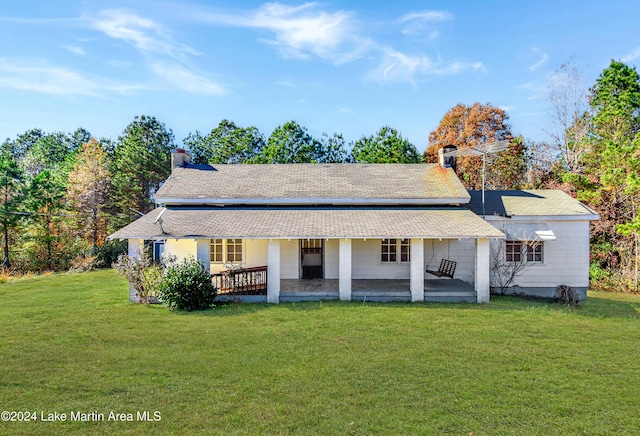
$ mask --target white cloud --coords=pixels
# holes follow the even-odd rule
[[[408,55],[393,49],[388,48],[384,50],[384,56],[382,61],[377,68],[370,73],[367,78],[374,81],[383,83],[400,82],[409,82],[414,84],[419,77],[423,77],[431,75],[446,75],[457,74],[469,70],[473,71],[484,70],[484,65],[480,62],[464,62],[456,61],[447,63],[441,60],[435,62],[426,56],[416,56]]]
[[[80,55],[85,55],[85,53],[83,49],[81,47],[66,45],[67,46],[63,46],[63,48],[75,54]]]
[[[214,95],[218,96],[227,94],[228,92],[224,87],[204,77],[195,74],[177,65],[171,65],[164,63],[155,63],[150,66],[152,72],[157,76],[162,78],[174,88],[196,95]]]
[[[135,85],[120,84],[94,77],[88,77],[76,71],[61,67],[53,66],[41,61],[27,61],[12,59],[0,58],[0,86],[12,89],[19,89],[56,95],[71,96],[77,95],[96,96],[102,95],[106,92],[124,94],[141,87]]]
[[[548,54],[536,48],[532,48],[533,52],[540,55],[540,57],[538,61],[529,67],[529,71],[533,72],[537,70],[543,66],[548,62],[549,58]]]
[[[266,3],[257,9],[232,15],[228,14],[202,14],[198,17],[192,18],[214,23],[267,30],[274,34],[273,39],[262,38],[261,41],[277,47],[282,56],[290,58],[297,58],[308,59],[312,55],[339,63],[348,62],[361,56],[371,46],[371,41],[367,38],[361,38],[351,12],[343,11],[330,12],[319,9],[319,5],[315,3],[307,3],[297,6],[290,6],[279,3]]]
[[[432,24],[435,23],[450,20],[454,18],[452,14],[446,11],[424,11],[407,14],[399,18],[397,21],[404,25],[402,33],[406,35],[417,35],[428,34],[429,39],[433,40],[439,38],[439,32],[432,29]]]
[[[140,52],[147,53],[155,53],[166,54],[176,58],[181,58],[187,55],[196,55],[199,53],[187,45],[177,43],[173,40],[166,29],[161,24],[154,21],[137,15],[132,11],[124,9],[102,10],[95,18],[87,18],[93,28],[102,32],[112,38],[120,39],[136,47]]]
[[[633,51],[622,57],[621,60],[623,63],[627,63],[635,60],[639,58],[640,58],[640,46]]]

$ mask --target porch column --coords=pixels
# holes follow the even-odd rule
[[[488,238],[481,238],[476,240],[475,274],[475,291],[477,295],[477,303],[489,303],[490,299],[490,244]]]
[[[352,290],[351,286],[352,274],[352,244],[351,239],[347,239],[341,238],[339,241],[339,298],[343,301],[350,301]]]
[[[279,303],[280,291],[280,240],[271,240],[268,242],[267,265],[267,302],[272,303]]]
[[[210,268],[210,239],[196,239],[196,258],[199,262],[203,264],[208,268]]]
[[[412,238],[410,241],[410,280],[411,298],[412,302],[424,302],[424,271],[425,267],[424,262],[424,241],[418,238]]]
[[[128,255],[137,259],[139,259],[144,247],[144,241],[141,239],[128,239]]]

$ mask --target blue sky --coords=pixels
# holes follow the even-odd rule
[[[634,66],[640,62],[640,2],[634,1],[387,1],[267,2],[134,0],[130,1],[22,1],[3,2],[0,11],[0,140],[11,138],[31,128],[70,132],[82,126],[97,137],[116,138],[137,114],[152,115],[174,131],[177,144],[190,132],[208,132],[226,117],[241,126],[255,125],[267,136],[279,125],[294,119],[314,134],[341,132],[349,142],[374,133],[384,124],[396,128],[421,151],[425,149],[429,132],[436,128],[443,115],[456,104],[489,103],[507,110],[513,132],[534,140],[546,140],[550,124],[547,87],[550,75],[571,58],[582,71],[585,85],[590,87],[612,58]]]

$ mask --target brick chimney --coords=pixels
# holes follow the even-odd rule
[[[183,149],[179,148],[171,150],[171,169],[173,174],[174,169],[178,167],[185,167],[190,164],[191,158],[189,154]]]

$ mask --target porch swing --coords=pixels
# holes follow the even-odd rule
[[[435,257],[434,240],[431,240],[432,246],[432,255],[426,267],[426,272],[430,274],[434,275],[438,277],[447,277],[453,279],[453,278],[457,264],[457,262],[448,259],[442,258],[438,270],[429,269],[432,262],[434,268],[436,263]],[[450,240],[447,240],[447,250],[448,252],[447,257],[450,257]]]

